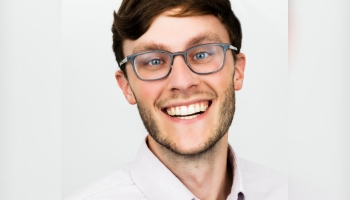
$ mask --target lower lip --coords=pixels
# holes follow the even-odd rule
[[[196,117],[192,119],[181,119],[176,117],[172,117],[167,114],[163,112],[163,114],[167,116],[168,118],[174,122],[179,123],[192,123],[202,119],[202,118],[206,116],[212,105],[210,105],[206,110],[205,112]]]

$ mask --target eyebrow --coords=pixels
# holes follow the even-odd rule
[[[193,46],[202,44],[207,43],[222,43],[222,41],[218,35],[214,33],[210,32],[204,32],[189,39],[187,43],[186,47],[189,48]]]
[[[153,42],[151,43],[142,43],[134,48],[133,53],[134,54],[142,52],[150,51],[155,50],[160,50],[169,51],[169,50],[168,46],[167,46],[163,44]]]
[[[186,43],[186,49],[187,49],[194,46],[206,43],[222,43],[222,41],[218,35],[214,33],[210,32],[203,32],[205,33],[201,33],[189,39]],[[133,54],[149,51],[156,50],[162,50],[170,52],[170,48],[166,45],[159,43],[152,42],[150,43],[142,43],[137,46],[133,49]]]

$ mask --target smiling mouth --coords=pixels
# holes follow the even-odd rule
[[[211,105],[211,101],[202,101],[204,102],[200,102],[192,104],[185,106],[177,106],[164,108],[163,111],[165,113],[172,117],[180,119],[184,119],[186,120],[193,119],[204,113],[210,106]]]

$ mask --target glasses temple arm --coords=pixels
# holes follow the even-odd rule
[[[120,66],[126,63],[127,61],[127,57],[123,59],[119,64]]]
[[[233,50],[237,51],[237,48],[231,45],[229,45],[229,48]]]

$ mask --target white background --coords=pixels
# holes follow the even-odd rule
[[[66,76],[70,73],[67,63],[63,66],[63,61],[68,61],[67,56],[62,49],[62,41],[67,42],[63,20],[65,3],[58,0],[0,0],[0,199],[23,200],[35,200],[60,199],[72,190],[95,180],[105,174],[98,174],[102,164],[109,168],[101,173],[116,169],[119,164],[132,158],[134,152],[104,151],[105,156],[99,153],[101,146],[106,145],[131,149],[136,152],[144,133],[133,126],[127,127],[134,136],[126,143],[104,140],[112,138],[112,132],[100,132],[100,140],[92,141],[97,137],[71,142],[77,146],[71,154],[82,155],[83,150],[88,152],[85,157],[92,156],[88,165],[89,159],[77,159],[73,162],[66,162],[70,152],[65,150],[70,145],[66,142],[61,143],[61,138],[66,141],[70,134],[74,135],[74,121],[69,124],[64,119],[69,115],[88,118],[93,116],[86,111],[83,115],[71,113],[67,97],[74,92],[68,92],[66,80],[75,83]],[[349,134],[350,130],[349,59],[350,34],[349,23],[350,2],[345,0],[289,0],[289,22],[288,121],[288,152],[289,200],[329,199],[346,200],[350,199],[350,177]],[[276,12],[287,12],[282,8],[271,13],[272,6],[269,2],[249,1],[234,1],[244,5],[239,16],[242,22],[244,34],[243,48],[248,57],[247,75],[249,70],[253,70],[251,51],[258,47],[248,48],[246,20],[262,26],[250,17],[259,10],[269,16]],[[136,108],[119,106],[126,102],[117,100],[121,94],[113,81],[114,63],[108,59],[97,60],[96,72],[106,69],[111,70],[105,73],[112,78],[104,86],[113,88],[109,94],[115,95],[116,101],[108,105],[117,113],[115,106],[127,107],[128,111],[125,118],[137,115]],[[243,157],[248,157],[245,151],[235,143],[243,132],[236,131],[235,127],[239,126],[238,120],[242,120],[249,108],[244,108],[243,96],[252,95],[248,86],[250,81],[255,84],[254,79],[247,77],[243,90],[238,93],[238,111],[230,134],[233,138],[236,151]],[[86,13],[82,11],[92,6],[90,0],[75,6],[75,17],[83,14],[90,20],[97,12]],[[73,185],[67,184],[67,174],[88,175],[87,179]],[[96,9],[110,9],[106,14],[106,19],[112,21],[111,13],[117,2],[106,2],[105,6],[96,6]],[[93,34],[99,23],[92,22],[88,33]],[[77,125],[88,133],[93,127],[86,123],[84,130],[77,119]],[[99,121],[86,120],[101,128],[104,124]],[[97,109],[106,105],[94,103],[90,110]],[[118,114],[110,116],[97,115],[113,121]],[[85,143],[89,143],[97,155],[87,150]],[[88,48],[76,50],[77,54],[88,51]],[[110,62],[112,67],[102,66],[103,62]],[[89,82],[80,82],[77,78],[76,85],[84,85]],[[107,156],[112,164],[102,163]],[[254,154],[265,149],[253,148]],[[112,124],[122,126],[118,122],[116,117]],[[85,164],[68,171],[81,162]],[[114,158],[110,157],[111,152],[119,155]],[[80,24],[71,28],[79,30]],[[250,33],[258,36],[264,28],[260,32]],[[89,99],[80,102],[83,106]],[[271,44],[263,48],[270,49]],[[103,91],[106,89],[95,85]],[[101,41],[107,39],[102,36]],[[92,81],[97,79],[91,76]]]
[[[113,22],[113,10],[117,10],[121,1],[73,0],[67,0],[62,3],[63,58],[62,83],[62,191],[64,196],[114,171],[120,166],[134,159],[141,143],[147,133],[140,118],[136,107],[128,104],[115,81],[114,74],[118,68],[112,49],[112,34],[110,30]],[[237,107],[235,117],[229,132],[229,140],[238,156],[267,166],[287,176],[288,170],[288,139],[287,135],[288,89],[288,8],[287,1],[270,0],[259,3],[251,1],[232,1],[232,7],[236,15],[241,21],[243,33],[242,52],[246,54],[247,60],[243,89],[237,93]]]

